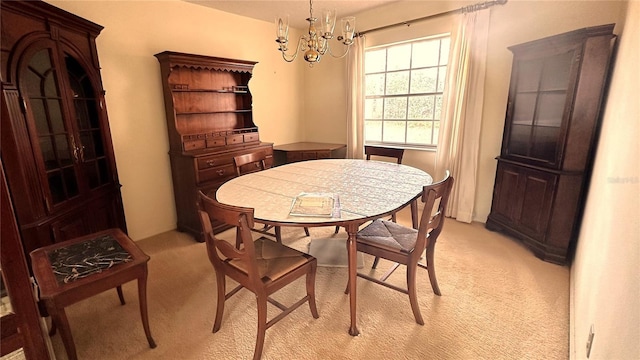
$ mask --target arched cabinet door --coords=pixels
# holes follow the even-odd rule
[[[120,228],[126,232],[126,226],[102,85],[95,41],[103,27],[40,1],[12,1],[4,3],[0,22],[4,55],[2,64],[2,139],[1,144],[8,184],[15,201],[15,210],[26,254],[39,247],[108,228]]]
[[[67,51],[60,50],[54,41],[41,40],[30,46],[23,55],[18,76],[18,86],[27,107],[27,116],[31,141],[39,168],[47,206],[49,210],[77,200],[81,201],[83,196],[114,181],[105,145],[110,140],[104,135],[101,116],[103,102],[99,95],[100,91],[94,87],[97,81],[93,80],[80,60]]]

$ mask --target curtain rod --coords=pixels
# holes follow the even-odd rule
[[[434,14],[423,17],[405,21],[388,25],[359,32],[357,34],[359,37],[371,32],[389,29],[390,28],[404,25],[409,26],[413,23],[431,19],[452,14],[459,13],[475,12],[476,11],[483,10],[495,5],[502,5],[506,4],[508,0],[494,0],[470,5],[466,6],[456,9]]]

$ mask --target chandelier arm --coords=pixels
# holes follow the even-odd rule
[[[351,47],[351,45],[345,45],[346,49],[342,55],[334,55],[332,51],[331,52],[331,47],[327,46],[327,49],[330,56],[334,58],[339,59],[343,58],[348,54]]]
[[[280,50],[282,54],[283,59],[287,62],[293,62],[297,57],[300,50],[303,45],[304,38],[305,37],[301,36],[298,41],[297,45],[294,52],[291,54],[286,54],[286,52],[282,50]]]

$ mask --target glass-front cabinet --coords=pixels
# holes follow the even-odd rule
[[[108,228],[117,227],[126,230],[119,183],[117,175],[95,44],[95,39],[102,27],[40,1],[12,1],[2,3],[2,143],[2,156],[26,255],[39,247]]]
[[[548,261],[562,264],[570,262],[577,238],[582,210],[594,155],[600,118],[600,106],[605,93],[610,59],[615,38],[613,34],[614,23],[582,29],[510,47],[513,57],[510,87],[501,152],[498,159],[491,212],[486,223],[488,229],[503,231],[521,240],[539,257]]]
[[[511,101],[509,108],[511,120],[509,124],[504,155],[524,161],[556,167],[558,166],[566,128],[564,119],[570,109],[567,105],[571,103],[573,95],[573,85],[577,72],[579,57],[581,52],[579,48],[570,48],[549,56],[526,56],[515,61],[514,66],[515,79],[511,91]]]

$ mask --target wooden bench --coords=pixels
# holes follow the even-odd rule
[[[39,288],[39,297],[52,319],[51,335],[55,334],[56,327],[60,328],[61,337],[69,359],[73,360],[77,359],[75,346],[65,311],[65,307],[110,289],[116,287],[121,302],[124,306],[121,284],[137,279],[140,309],[144,330],[150,347],[155,349],[156,345],[151,335],[148,320],[146,292],[148,256],[125,234],[119,229],[110,229],[36,249],[30,253],[32,263],[33,273]]]

